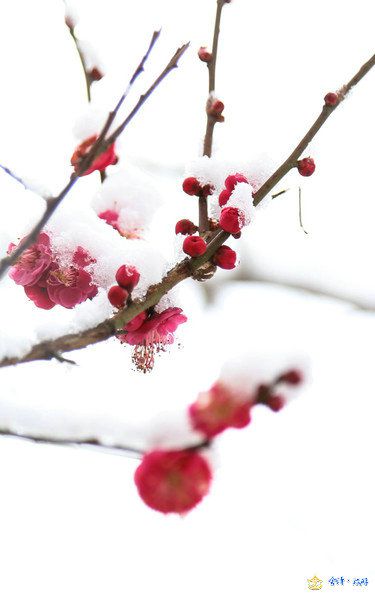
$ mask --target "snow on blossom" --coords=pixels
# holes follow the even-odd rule
[[[269,156],[265,155],[259,155],[248,161],[224,158],[219,156],[214,158],[210,158],[205,156],[197,158],[187,164],[185,171],[186,175],[193,176],[197,178],[202,185],[212,184],[215,188],[215,193],[219,194],[221,190],[225,188],[225,181],[228,175],[235,173],[242,173],[247,179],[255,192],[265,182],[272,173],[274,169],[274,165]]]
[[[107,222],[122,232],[125,237],[142,237],[142,233],[150,224],[156,211],[161,206],[161,199],[152,178],[137,168],[128,165],[123,169],[107,177],[93,201],[92,205],[97,214]]]
[[[116,272],[122,264],[134,265],[140,274],[139,282],[132,292],[133,299],[142,297],[150,285],[157,283],[161,280],[165,272],[167,263],[165,259],[154,246],[143,240],[128,240],[120,236],[102,220],[98,219],[91,207],[62,206],[49,222],[48,226],[53,250],[59,254],[61,266],[69,267],[73,253],[78,246],[84,248],[90,256],[96,260],[85,268],[92,276],[94,285],[107,290],[114,284]]]
[[[254,219],[256,213],[256,209],[253,204],[253,189],[251,185],[247,183],[241,182],[235,185],[234,189],[225,205],[226,208],[232,207],[240,210],[243,216],[244,226],[249,225]]]

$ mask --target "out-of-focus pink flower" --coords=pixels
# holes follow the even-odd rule
[[[164,350],[166,345],[174,343],[174,333],[179,325],[187,321],[187,317],[182,314],[182,309],[174,307],[170,307],[161,313],[155,313],[145,320],[138,327],[137,317],[126,326],[124,335],[117,336],[121,341],[136,346],[133,355],[133,360],[138,370],[145,372],[152,370],[154,363],[154,359],[155,353]],[[137,327],[135,330],[134,325]]]
[[[207,438],[211,438],[222,432],[229,427],[240,428],[247,426],[250,422],[251,418],[250,414],[251,402],[248,396],[232,390],[221,382],[217,382],[212,386],[210,390],[199,394],[197,399],[189,408],[189,415],[194,429],[204,434]]]
[[[49,237],[46,233],[40,233],[36,242],[23,252],[15,265],[9,270],[9,275],[16,284],[26,286],[34,285],[36,283],[49,267],[52,261],[52,256]],[[8,252],[10,253],[16,246],[12,244],[9,247]]]
[[[183,450],[155,450],[145,455],[135,473],[135,482],[140,496],[145,503],[153,509],[165,513],[174,513],[183,514],[195,507],[209,491],[212,475],[211,468],[206,458],[195,451]]]
[[[80,267],[70,266],[66,268],[62,268],[56,263],[52,263],[47,279],[47,290],[49,298],[55,303],[67,308],[72,308],[78,304],[83,302],[89,298],[93,298],[97,293],[97,287],[92,282],[92,278],[90,274]]]

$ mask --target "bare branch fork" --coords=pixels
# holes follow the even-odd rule
[[[38,235],[52,215],[80,177],[84,174],[91,165],[97,156],[106,150],[110,145],[114,143],[119,136],[135,116],[144,103],[169,73],[178,66],[178,61],[187,49],[189,44],[186,44],[177,50],[167,65],[154,82],[140,98],[128,116],[118,128],[107,138],[105,138],[126,96],[128,90],[143,70],[144,65],[160,33],[161,32],[155,32],[152,37],[148,50],[133,75],[126,91],[121,97],[114,110],[110,113],[104,126],[97,139],[88,153],[82,160],[80,164],[77,172],[72,174],[69,182],[57,196],[47,199],[45,212],[30,232],[11,254],[0,260],[0,278],[4,275],[8,268],[13,265],[27,248],[34,243]]]
[[[69,334],[53,340],[42,342],[36,345],[23,357],[12,357],[6,358],[0,362],[1,367],[39,360],[47,360],[53,358],[55,354],[81,349],[93,344],[106,340],[113,336],[131,320],[141,312],[153,306],[170,290],[183,280],[189,277],[212,257],[215,252],[229,237],[228,233],[220,231],[209,243],[205,254],[195,259],[185,259],[169,271],[159,284],[150,287],[143,299],[132,302],[113,317],[92,328],[76,334]],[[288,172],[296,166],[296,161],[338,105],[331,107],[324,106],[318,118],[314,123],[288,158],[261,187],[254,196],[254,204],[258,205],[261,201]],[[375,64],[375,55],[373,55],[341,90],[340,102],[344,99],[347,93],[366,75]]]

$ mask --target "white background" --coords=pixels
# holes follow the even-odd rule
[[[133,374],[127,352],[114,341],[76,354],[79,369],[53,364],[32,364],[0,372],[0,421],[30,432],[97,433],[107,439],[139,444],[178,439],[184,408],[215,379],[222,362],[234,353],[248,348],[301,347],[311,358],[311,384],[279,415],[258,409],[249,429],[223,434],[215,453],[215,480],[211,495],[185,518],[160,516],[142,504],[132,483],[135,460],[94,451],[42,446],[8,439],[0,439],[0,593],[6,600],[78,598],[107,599],[276,598],[297,599],[307,592],[306,578],[318,575],[324,582],[323,594],[370,594],[375,584],[373,459],[374,453],[374,315],[347,304],[267,284],[229,282],[233,274],[221,273],[214,305],[205,309],[201,288],[184,285],[180,300],[190,322],[181,329],[182,349],[161,359],[152,377]],[[226,122],[215,131],[215,150],[224,157],[245,160],[264,153],[277,165],[294,146],[318,114],[325,92],[339,88],[374,52],[374,10],[372,1],[257,2],[236,0],[224,7],[216,92],[224,99]],[[302,181],[294,174],[279,186],[291,191],[266,206],[240,243],[242,273],[329,292],[370,307],[375,307],[373,148],[375,76],[372,72],[335,113],[308,149],[318,165],[314,177]],[[177,217],[187,216],[191,205],[179,190],[185,163],[201,153],[207,75],[195,52],[200,45],[210,45],[215,0],[76,1],[81,36],[90,40],[107,67],[108,77],[94,89],[94,102],[110,109],[142,54],[154,28],[163,26],[163,35],[132,98],[145,89],[180,44],[190,39],[191,49],[178,68],[148,102],[121,141],[121,158],[155,173],[168,203],[157,220],[154,237],[166,253],[173,247],[169,234]],[[84,107],[85,93],[79,62],[63,20],[63,5],[56,0],[2,0],[0,30],[1,81],[0,112],[0,162],[57,190],[68,180],[70,156],[75,143],[71,126]],[[41,204],[0,175],[1,251],[35,219]],[[34,310],[16,287],[5,281],[1,289],[1,325],[19,341],[30,329],[52,327],[53,315]],[[331,589],[327,581],[331,577],[369,577],[369,588]],[[78,183],[74,201],[90,197],[98,184],[96,174]],[[305,235],[298,227],[297,185],[302,184]]]

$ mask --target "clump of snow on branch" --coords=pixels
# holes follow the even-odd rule
[[[108,117],[109,111],[108,109],[95,103],[90,103],[78,116],[73,126],[73,135],[80,141],[89,138],[94,135],[98,135],[102,129]],[[110,134],[115,130],[115,123],[113,123],[109,131]]]
[[[218,194],[225,186],[225,180],[227,176],[233,173],[242,173],[248,180],[255,192],[266,181],[273,171],[273,165],[271,159],[265,155],[263,156],[257,156],[248,161],[235,160],[220,158],[210,158],[205,156],[197,158],[189,163],[186,168],[186,176],[193,176],[197,178],[202,185],[212,184]]]
[[[151,177],[147,175],[140,170],[128,165],[125,169],[107,177],[93,201],[92,206],[98,215],[110,210],[118,214],[118,222],[119,228],[125,232],[141,232],[150,225],[155,213],[162,203],[160,195]]]
[[[96,50],[90,41],[79,39],[79,48],[82,52],[87,70],[90,71],[96,69],[103,75],[105,74],[106,68],[102,60],[99,56]]]
[[[157,283],[161,280],[166,268],[166,260],[156,249],[144,240],[128,240],[122,237],[102,220],[89,208],[70,207],[64,211],[64,207],[53,216],[46,229],[50,234],[52,249],[58,253],[61,262],[69,263],[75,250],[79,246],[83,247],[96,262],[92,263],[87,269],[92,273],[94,283],[101,288],[107,289],[114,283],[116,270],[123,264],[135,265],[141,276],[139,283],[133,292],[133,297],[140,297],[144,295],[150,285]]]

